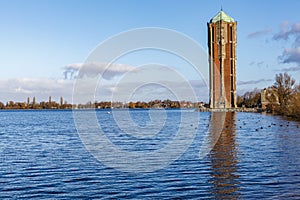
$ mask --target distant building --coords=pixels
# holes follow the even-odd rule
[[[28,96],[27,101],[27,108],[29,108],[30,104],[30,98]]]
[[[261,90],[261,102],[262,108],[263,110],[267,109],[267,106],[270,105],[279,105],[279,99],[277,94],[276,89],[272,88],[263,88],[265,89]]]
[[[236,97],[236,45],[237,41],[236,36],[236,30],[237,22],[231,17],[221,10],[218,14],[213,17],[207,25],[208,27],[208,45],[210,77],[210,108],[214,109],[233,108],[237,108]]]

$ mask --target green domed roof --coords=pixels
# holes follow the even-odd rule
[[[234,22],[234,19],[221,10],[218,14],[213,17],[210,22],[215,23],[215,22],[223,20],[223,21],[230,22]]]

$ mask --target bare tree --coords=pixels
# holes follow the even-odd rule
[[[241,96],[238,96],[238,98],[237,103],[239,107],[246,106],[244,107],[251,108],[256,107],[261,105],[261,92],[256,88],[252,91],[250,91],[245,93]]]
[[[278,112],[281,114],[285,114],[289,110],[286,108],[290,107],[288,105],[292,95],[294,93],[295,89],[295,79],[292,78],[289,74],[285,73],[283,74],[281,73],[276,75],[275,82],[273,86],[273,87],[277,93],[279,102],[279,108]]]

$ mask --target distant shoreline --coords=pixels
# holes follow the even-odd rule
[[[190,110],[196,112],[207,112],[211,113],[216,112],[226,112],[251,113],[266,114],[271,116],[275,116],[282,117],[286,120],[291,120],[300,121],[300,119],[295,117],[280,115],[272,113],[266,112],[267,111],[260,109],[262,108],[240,108],[224,109],[220,109],[200,108],[130,108],[126,107],[128,108],[82,108],[78,109],[74,108],[54,109],[0,109],[0,112],[10,112],[23,111],[27,112],[34,111],[70,111],[68,112],[77,111],[85,111],[92,110],[99,111],[124,110],[137,110],[135,111],[142,110]]]
[[[87,109],[91,108],[102,109],[106,109],[133,108],[131,109],[140,108],[155,108],[159,109],[174,108],[195,108],[195,109],[203,107],[208,105],[202,102],[180,101],[175,101],[167,99],[168,100],[154,100],[147,102],[142,101],[130,102],[109,102],[111,101],[92,102],[73,104],[67,103],[66,101],[64,102],[62,96],[59,103],[52,101],[50,96],[48,101],[36,102],[34,97],[32,102],[28,96],[27,102],[17,102],[11,101],[4,103],[0,102],[0,109],[8,109],[6,110],[13,109],[18,110],[18,109],[22,110],[31,109],[35,110],[50,109]]]
[[[261,113],[260,109],[254,108],[238,108],[224,109],[220,109],[200,108],[155,108],[131,108],[127,107],[121,108],[96,108],[90,107],[92,108],[52,108],[46,109],[48,108],[40,109],[0,109],[0,111],[63,111],[82,110],[127,110],[152,110],[193,110],[196,112],[244,112]]]

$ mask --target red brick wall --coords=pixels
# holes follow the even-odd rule
[[[230,105],[230,107],[234,107],[234,105],[231,105],[232,99],[231,91],[232,89],[232,79],[231,74],[233,73],[231,67],[231,58],[234,56],[230,54],[235,51],[235,46],[230,44],[231,38],[230,25],[232,24],[233,28],[233,34],[235,34],[235,32],[234,23],[229,23],[228,22],[226,26],[227,34],[227,42],[225,47],[226,55],[223,68],[224,76],[223,74],[224,80],[225,96],[227,101],[227,105]],[[213,60],[214,64],[213,69],[214,76],[213,89],[213,100],[218,101],[220,97],[221,88],[220,87],[220,80],[221,82],[220,75],[220,63],[218,55],[217,30],[217,23],[213,24],[211,24],[207,27],[211,27],[210,26],[215,30],[213,32],[214,34],[211,39],[215,42],[212,45],[213,51],[213,55],[209,56],[213,56]],[[210,49],[210,41],[208,41],[208,45]],[[210,34],[210,30],[209,29],[208,34]],[[230,49],[233,48],[233,51]],[[233,39],[236,37],[232,37]],[[227,22],[222,22],[225,23]]]

